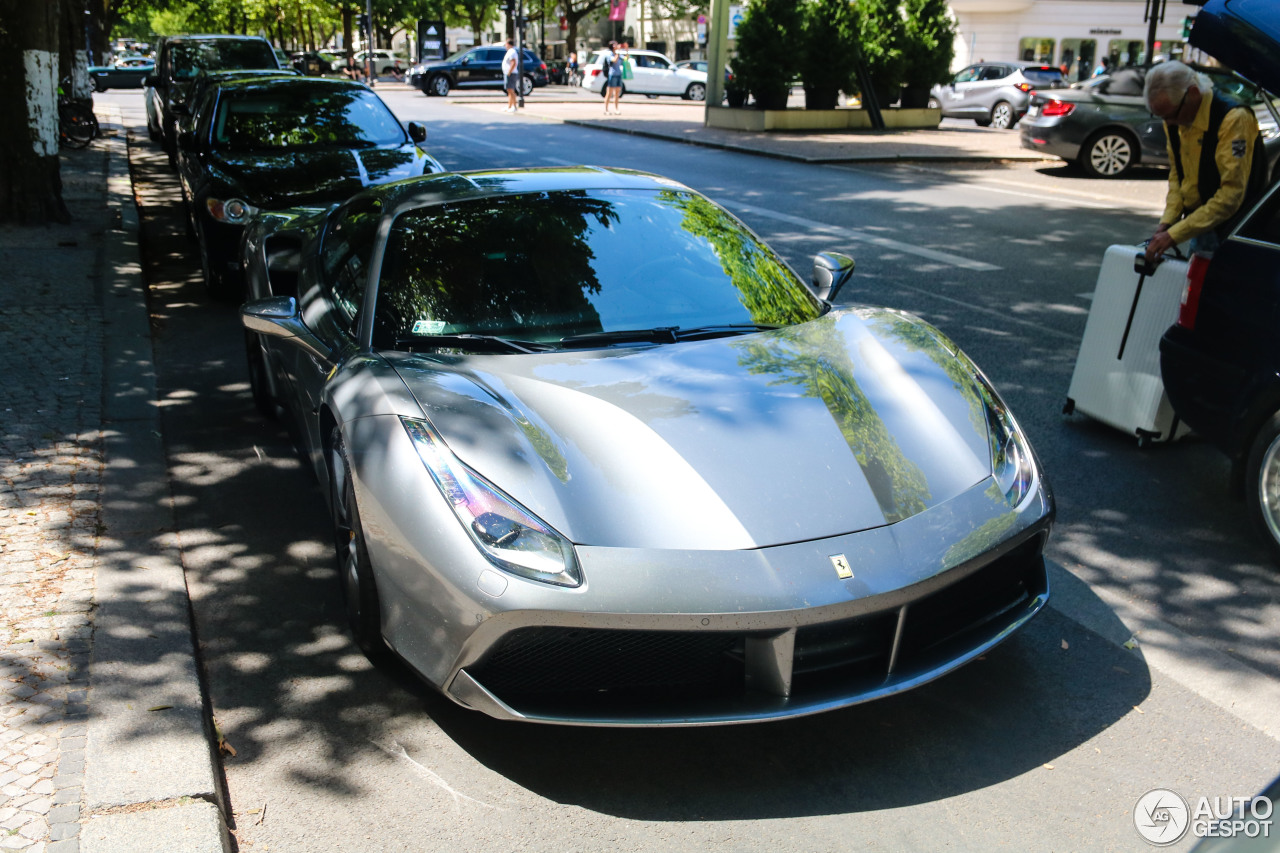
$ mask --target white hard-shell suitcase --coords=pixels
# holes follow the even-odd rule
[[[1187,261],[1166,256],[1155,266],[1146,262],[1141,246],[1112,245],[1105,252],[1064,409],[1068,415],[1074,410],[1136,436],[1141,446],[1153,440],[1171,441],[1189,432],[1179,422],[1165,394],[1160,371],[1159,342],[1164,332],[1176,321],[1186,277]]]

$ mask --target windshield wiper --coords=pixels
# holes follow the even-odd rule
[[[550,349],[547,345],[530,341],[516,340],[494,335],[463,333],[454,334],[428,334],[403,336],[396,339],[396,348],[414,352],[416,345],[422,348],[441,348],[458,346],[476,351],[533,353]]]
[[[694,340],[737,335],[754,332],[776,330],[782,326],[770,324],[756,324],[745,323],[741,324],[719,324],[688,328],[680,328],[676,330],[675,334],[678,340]]]
[[[562,348],[587,347],[619,343],[649,342],[672,343],[676,341],[677,327],[657,327],[646,329],[598,331],[568,336],[560,339],[557,343]]]

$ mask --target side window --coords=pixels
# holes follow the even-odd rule
[[[334,214],[334,223],[325,235],[321,256],[325,284],[348,332],[354,335],[358,324],[359,312],[367,282],[367,273],[382,209],[381,199],[357,199]]]
[[[486,62],[492,62],[497,63],[501,62],[505,54],[505,50],[501,49],[489,48],[480,52],[479,59]]]
[[[999,66],[989,66],[982,69],[981,80],[986,81],[990,81],[1002,79],[1006,74],[1006,68]]]
[[[970,82],[977,79],[980,70],[977,66],[967,68],[958,73],[953,81],[956,83],[961,83]]]

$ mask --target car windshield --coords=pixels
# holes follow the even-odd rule
[[[276,69],[278,65],[273,49],[267,42],[254,39],[215,39],[213,40],[187,41],[176,43],[173,47],[172,59],[173,77],[180,80],[191,79],[201,70],[248,69]]]
[[[220,99],[213,129],[213,142],[216,147],[233,151],[254,151],[325,146],[362,147],[403,143],[405,134],[394,116],[374,93],[357,87],[318,91],[310,87],[262,86],[225,92]]]
[[[1060,69],[1046,68],[1023,68],[1022,72],[1024,77],[1033,84],[1041,86],[1050,86],[1057,85],[1066,86],[1066,81]]]
[[[525,341],[554,342],[576,335],[615,335],[620,343],[632,332],[792,325],[818,316],[825,307],[781,260],[724,211],[700,195],[676,190],[608,190],[520,194],[423,208],[400,214],[392,226],[381,271],[375,314],[375,347],[389,347],[407,338],[469,334],[498,335]]]

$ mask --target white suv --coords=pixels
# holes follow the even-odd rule
[[[629,50],[629,56],[634,76],[623,81],[623,93],[644,94],[654,98],[660,95],[676,95],[688,100],[705,101],[707,72],[676,67],[666,56],[656,51],[642,50]],[[595,51],[585,65],[581,86],[593,92],[603,94],[606,77],[603,67],[606,51]]]

